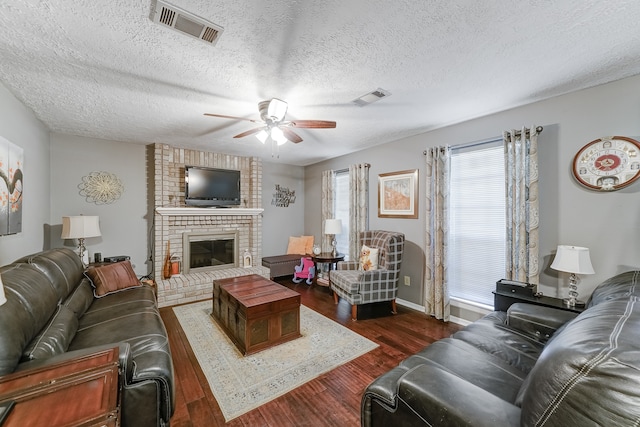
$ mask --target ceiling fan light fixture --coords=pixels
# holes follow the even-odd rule
[[[262,130],[256,134],[256,138],[263,144],[265,144],[268,137],[269,137],[269,133],[264,129]]]
[[[276,141],[279,146],[284,144],[288,141],[281,129],[277,127],[275,127],[271,129],[271,138]]]
[[[267,115],[275,122],[279,122],[283,120],[286,114],[288,107],[287,103],[277,98],[273,98],[269,103]]]

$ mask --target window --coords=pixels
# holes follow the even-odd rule
[[[336,235],[337,249],[340,254],[345,254],[345,260],[348,260],[349,248],[349,172],[346,168],[345,170],[336,171],[335,204],[334,203],[335,214],[335,219],[342,219],[342,232],[340,235]]]
[[[494,306],[492,292],[495,288],[495,282],[505,275],[505,241],[506,237],[505,224],[505,178],[503,149],[501,140],[459,148],[453,147],[451,153],[448,256],[448,281],[450,296],[471,302]]]

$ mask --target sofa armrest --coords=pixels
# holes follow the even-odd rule
[[[415,416],[415,420],[397,420],[405,423],[401,425],[426,425],[483,427],[506,426],[519,426],[521,410],[516,406],[465,380],[434,365],[418,365],[404,374],[397,383],[396,407],[398,399],[411,409],[411,416]],[[362,419],[365,426],[375,424],[375,420],[371,420],[371,404],[379,397],[377,393],[370,393],[368,388],[362,400]],[[381,403],[388,405],[385,401],[390,396],[386,396]]]
[[[547,307],[524,303],[515,303],[508,308],[506,322],[511,327],[527,334],[533,336],[542,341],[546,341],[562,326],[569,321],[576,317],[578,313],[551,307]]]

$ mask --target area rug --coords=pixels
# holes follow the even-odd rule
[[[249,356],[243,356],[223,331],[210,316],[212,304],[210,300],[172,308],[176,315],[227,422],[321,375],[376,348],[377,344],[304,306],[300,306],[300,326],[302,337]]]

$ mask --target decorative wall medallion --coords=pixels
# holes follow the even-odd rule
[[[618,190],[629,185],[640,178],[640,142],[627,137],[617,136],[598,138],[587,144],[576,154],[573,164],[573,173],[578,182],[586,187],[597,190],[608,191]]]
[[[82,178],[82,182],[79,186],[81,195],[86,197],[87,202],[92,202],[96,204],[110,204],[119,199],[124,190],[124,186],[118,177],[114,174],[102,171],[98,172],[91,172],[89,175]]]

